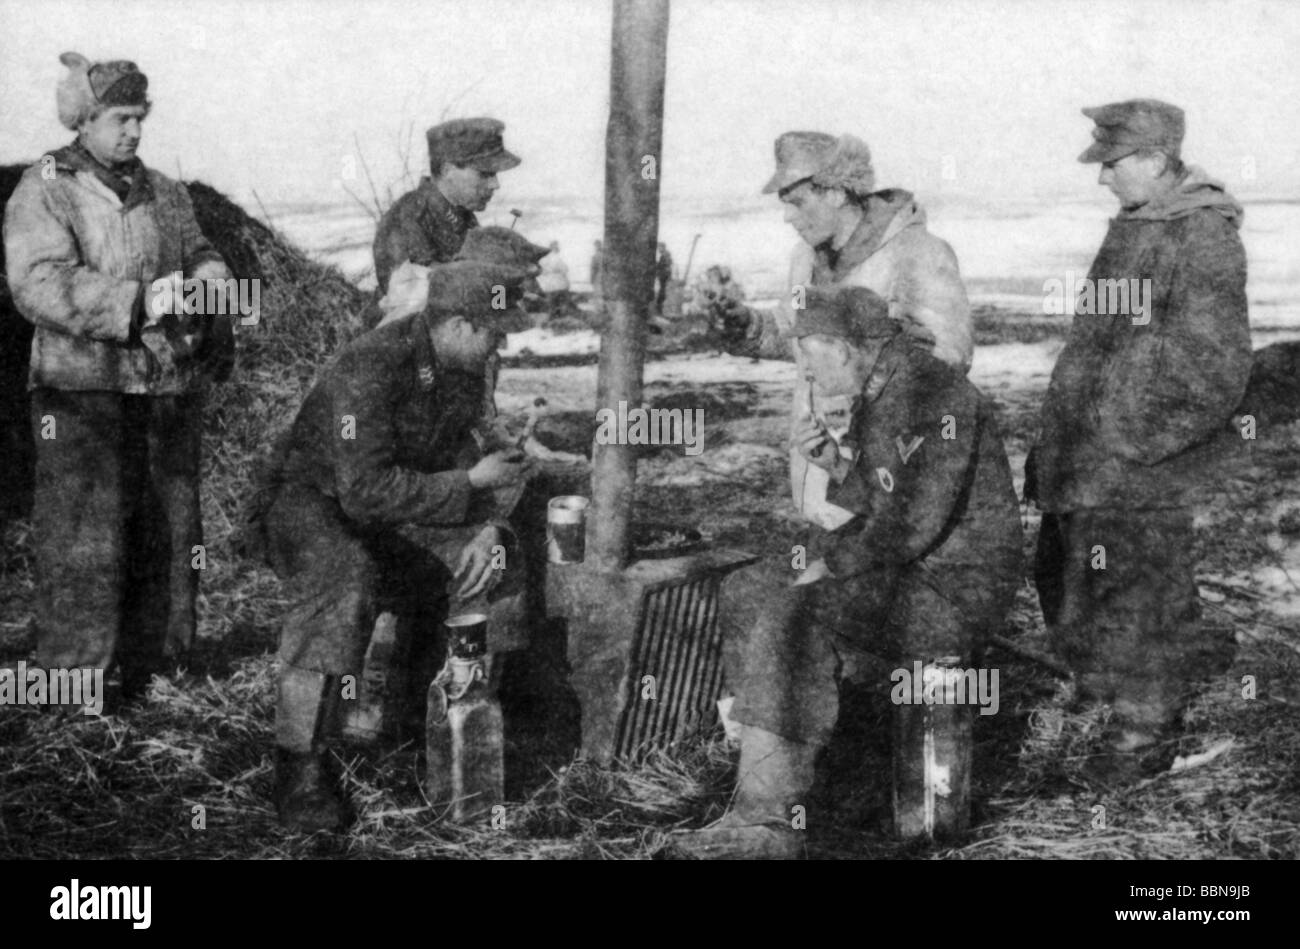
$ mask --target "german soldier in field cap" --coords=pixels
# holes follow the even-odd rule
[[[1094,306],[1077,306],[1070,335],[1054,369],[1041,415],[1041,433],[1026,463],[1026,496],[1043,510],[1035,570],[1040,600],[1053,644],[1076,670],[1080,698],[1111,706],[1106,752],[1091,759],[1090,771],[1101,783],[1119,783],[1163,765],[1173,756],[1170,742],[1194,681],[1224,666],[1232,645],[1200,625],[1192,512],[1193,491],[1213,476],[1207,442],[1227,427],[1248,380],[1252,357],[1247,314],[1245,253],[1238,234],[1243,210],[1218,182],[1182,161],[1183,110],[1158,100],[1139,99],[1082,110],[1094,123],[1093,140],[1078,161],[1101,164],[1100,179],[1121,204],[1089,273]],[[1124,285],[1129,293],[1104,295],[1099,287]]]
[[[430,128],[426,133],[431,175],[422,179],[417,188],[398,199],[379,221],[374,244],[375,271],[380,293],[386,292],[389,276],[397,266],[407,260],[423,266],[450,261],[460,249],[467,232],[478,226],[475,213],[485,209],[499,185],[497,173],[516,167],[522,161],[503,146],[504,123],[492,118],[455,119]]]
[[[807,565],[794,570],[788,553],[734,575],[724,584],[728,680],[737,695],[730,715],[742,724],[740,769],[733,807],[718,825],[677,838],[684,848],[704,856],[790,856],[798,854],[800,835],[791,828],[791,806],[807,805],[816,755],[828,743],[839,713],[839,676],[863,654],[885,657],[905,668],[943,656],[958,657],[965,665],[989,634],[998,631],[1022,577],[1020,517],[1009,466],[990,403],[957,368],[940,361],[890,313],[887,301],[865,287],[810,287],[790,329],[810,377],[815,410],[794,432],[795,451],[828,475],[830,500],[852,513],[852,520],[831,530],[811,526],[804,541]],[[854,407],[848,421],[833,419],[820,406],[849,399]]]
[[[121,668],[124,695],[138,694],[166,657],[181,658],[192,643],[196,621],[196,546],[202,544],[199,498],[202,397],[211,382],[223,380],[231,370],[235,347],[231,315],[207,313],[175,314],[169,305],[177,279],[222,281],[220,289],[204,284],[204,303],[224,296],[230,275],[224,261],[200,231],[186,187],[142,163],[136,154],[150,107],[147,77],[129,60],[92,62],[78,53],[63,53],[61,61],[69,70],[57,88],[58,117],[77,136],[71,144],[47,154],[26,172],[6,207],[4,230],[8,282],[18,311],[36,326],[31,355],[32,410],[37,454],[37,484],[34,514],[37,574],[37,655],[46,667]]]
[[[483,450],[479,436],[484,420],[485,363],[500,343],[499,320],[520,298],[525,272],[520,268],[477,262],[449,264],[423,311],[375,328],[344,347],[307,396],[290,430],[276,443],[254,512],[255,542],[287,586],[292,601],[280,637],[281,670],[276,717],[276,803],[282,824],[300,831],[337,828],[346,821],[338,779],[331,772],[326,750],[343,712],[342,676],[360,676],[369,639],[378,613],[395,613],[411,650],[404,667],[415,671],[438,659],[436,643],[449,602],[481,601],[509,571],[493,569],[494,547],[515,545],[502,496],[522,484],[528,467],[520,452]],[[432,675],[411,671],[409,687],[422,693]],[[507,309],[496,307],[500,287],[506,289]],[[513,645],[489,640],[491,650]],[[493,623],[490,636],[507,632]]]
[[[925,213],[911,193],[900,189],[878,190],[868,145],[852,135],[833,136],[822,132],[793,131],[782,134],[775,142],[776,172],[761,190],[778,196],[785,210],[785,219],[802,238],[792,255],[788,292],[775,310],[756,310],[728,300],[716,306],[728,348],[738,354],[795,360],[800,366],[793,397],[792,428],[806,421],[807,385],[799,352],[782,334],[793,323],[792,296],[798,286],[862,286],[873,290],[885,299],[891,317],[940,360],[965,372],[969,367],[973,350],[969,305],[955,255],[947,243],[927,231]],[[792,496],[803,517],[827,528],[847,521],[847,513],[826,502],[826,479],[823,472],[792,449],[790,460]]]

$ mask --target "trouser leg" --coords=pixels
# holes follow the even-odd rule
[[[1191,513],[1184,509],[1161,510],[1082,510],[1056,516],[1059,538],[1040,544],[1039,573],[1047,578],[1044,605],[1051,645],[1076,671],[1081,698],[1111,704],[1121,728],[1151,735],[1178,718],[1193,679],[1213,669],[1222,644],[1211,642],[1199,623]],[[1060,605],[1048,612],[1055,596]]]
[[[36,496],[33,514],[37,595],[36,637],[38,661],[48,668],[86,667],[105,670],[114,660],[121,625],[125,578],[126,524],[124,496],[124,450],[122,397],[115,393],[75,392],[36,387],[32,394],[32,416],[37,462]]]

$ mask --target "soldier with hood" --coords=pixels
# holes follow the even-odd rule
[[[876,190],[875,174],[868,145],[853,136],[799,131],[783,133],[775,142],[776,171],[762,191],[777,194],[785,209],[785,219],[802,238],[792,255],[787,295],[775,310],[758,310],[724,299],[716,309],[729,349],[736,354],[795,360],[799,365],[793,400],[792,431],[807,422],[807,384],[801,356],[782,335],[791,326],[803,289],[812,286],[859,286],[873,290],[887,302],[890,317],[938,359],[964,372],[969,369],[973,351],[970,309],[955,255],[947,243],[927,231],[925,213],[911,193],[900,189]],[[831,529],[849,519],[847,513],[826,501],[826,474],[792,449],[790,457],[791,489],[797,508],[808,520]]]
[[[1080,698],[1111,706],[1107,751],[1091,760],[1091,773],[1104,784],[1129,780],[1171,757],[1167,744],[1195,681],[1225,659],[1231,644],[1210,635],[1200,624],[1191,502],[1193,489],[1212,478],[1210,442],[1226,428],[1248,382],[1252,356],[1247,311],[1245,254],[1239,235],[1243,209],[1219,184],[1179,158],[1185,120],[1181,108],[1147,98],[1082,110],[1096,125],[1093,143],[1078,160],[1102,165],[1099,180],[1121,203],[1087,278],[1093,288],[1114,280],[1130,286],[1129,294],[1092,294],[1101,306],[1077,307],[1068,341],[1056,364],[1041,414],[1041,433],[1027,461],[1025,495],[1043,510],[1035,577],[1052,644],[1076,669]]]

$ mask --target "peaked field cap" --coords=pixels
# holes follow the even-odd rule
[[[500,295],[497,288],[521,289],[527,277],[524,268],[475,260],[435,265],[430,268],[427,311],[438,313],[454,313],[481,317],[495,314],[506,315],[510,308],[493,305],[500,302]]]
[[[426,133],[429,156],[432,165],[447,161],[454,164],[471,166],[481,171],[493,173],[513,168],[521,164],[521,159],[505,149],[503,142],[504,123],[496,119],[481,117],[451,120],[429,128]]]
[[[1108,162],[1130,155],[1142,148],[1160,148],[1177,157],[1185,131],[1185,117],[1181,108],[1159,100],[1149,99],[1135,99],[1080,110],[1097,124],[1092,131],[1094,143],[1077,158],[1081,163]]]
[[[797,309],[793,326],[787,335],[791,338],[800,338],[813,335],[825,335],[844,339],[855,344],[864,345],[874,339],[891,338],[903,330],[901,324],[890,317],[887,302],[878,294],[866,287],[806,287],[805,306]]]
[[[66,52],[60,55],[60,61],[70,72],[58,83],[56,99],[60,121],[65,127],[74,130],[98,107],[129,106],[147,106],[148,78],[132,61],[122,60],[91,62],[87,57],[75,52]]]
[[[538,261],[549,253],[549,248],[532,243],[520,232],[496,225],[474,228],[468,231],[461,249],[455,256],[455,261],[478,261],[527,268],[537,265]]]
[[[793,131],[784,133],[776,139],[774,149],[777,170],[762,189],[761,193],[766,194],[781,191],[803,180],[810,178],[824,167],[834,152],[837,144],[837,137],[826,133],[805,131]]]

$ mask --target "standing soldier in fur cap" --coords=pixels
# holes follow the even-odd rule
[[[431,175],[422,179],[417,188],[398,199],[380,220],[374,242],[375,271],[380,294],[386,292],[390,273],[405,260],[423,266],[450,261],[458,252],[468,231],[478,226],[475,212],[484,211],[499,186],[498,173],[518,166],[521,160],[503,147],[504,122],[489,118],[455,119],[430,128],[426,133]]]
[[[890,315],[938,359],[965,372],[969,367],[973,351],[969,305],[954,253],[945,242],[927,232],[925,214],[910,192],[898,189],[878,190],[867,144],[850,135],[836,137],[820,132],[787,132],[775,141],[776,171],[762,191],[777,194],[785,208],[785,219],[803,239],[792,255],[788,293],[776,310],[756,310],[725,300],[715,308],[730,350],[736,354],[794,360],[802,366],[795,382],[793,428],[806,423],[807,383],[798,351],[782,335],[793,323],[797,289],[812,286],[860,286],[873,290],[886,300]],[[846,513],[826,503],[826,475],[792,449],[790,458],[792,491],[798,509],[811,521],[830,529],[847,520]]]
[[[1214,643],[1199,624],[1190,492],[1210,478],[1208,442],[1227,426],[1247,384],[1252,355],[1248,326],[1245,253],[1238,234],[1243,210],[1221,185],[1179,159],[1185,123],[1181,109],[1155,100],[1133,100],[1082,111],[1096,123],[1094,142],[1078,160],[1102,165],[1099,180],[1121,203],[1088,276],[1093,288],[1121,281],[1129,293],[1094,296],[1101,306],[1077,307],[1069,339],[1054,369],[1041,416],[1041,435],[1027,462],[1025,494],[1043,510],[1036,569],[1040,600],[1054,647],[1077,670],[1080,698],[1111,705],[1107,752],[1090,760],[1090,770],[1101,783],[1122,783],[1172,756],[1160,747],[1178,721],[1192,681],[1210,672],[1214,653],[1230,649],[1230,642]]]
[[[146,166],[135,156],[149,107],[146,76],[130,61],[91,62],[74,52],[60,57],[70,71],[57,88],[59,120],[77,135],[74,142],[45,156],[25,173],[6,209],[4,232],[9,284],[19,311],[36,326],[31,359],[32,408],[37,450],[37,486],[34,516],[38,585],[37,654],[44,666],[104,669],[117,661],[126,697],[138,692],[164,659],[182,656],[193,638],[201,536],[199,500],[201,401],[206,384],[229,374],[235,350],[231,316],[169,314],[175,276],[225,281],[230,275],[223,260],[200,232],[185,186]]]
[[[478,438],[484,421],[486,362],[502,340],[498,323],[522,296],[525,273],[521,268],[466,261],[445,265],[425,310],[375,328],[343,348],[307,396],[289,432],[277,444],[254,516],[264,555],[287,585],[292,604],[282,627],[276,724],[276,805],[283,825],[301,831],[338,828],[347,820],[340,785],[328,766],[327,743],[340,724],[343,676],[359,677],[376,615],[390,611],[410,625],[412,649],[431,652],[451,596],[463,604],[486,595],[507,573],[513,582],[519,571],[493,569],[496,548],[514,547],[514,535],[495,489],[518,488],[528,470],[520,451],[483,452]],[[410,672],[411,685],[423,693],[431,677]],[[506,308],[498,307],[498,288],[506,288]],[[418,654],[403,665],[418,670]],[[489,649],[503,646],[490,638]]]

